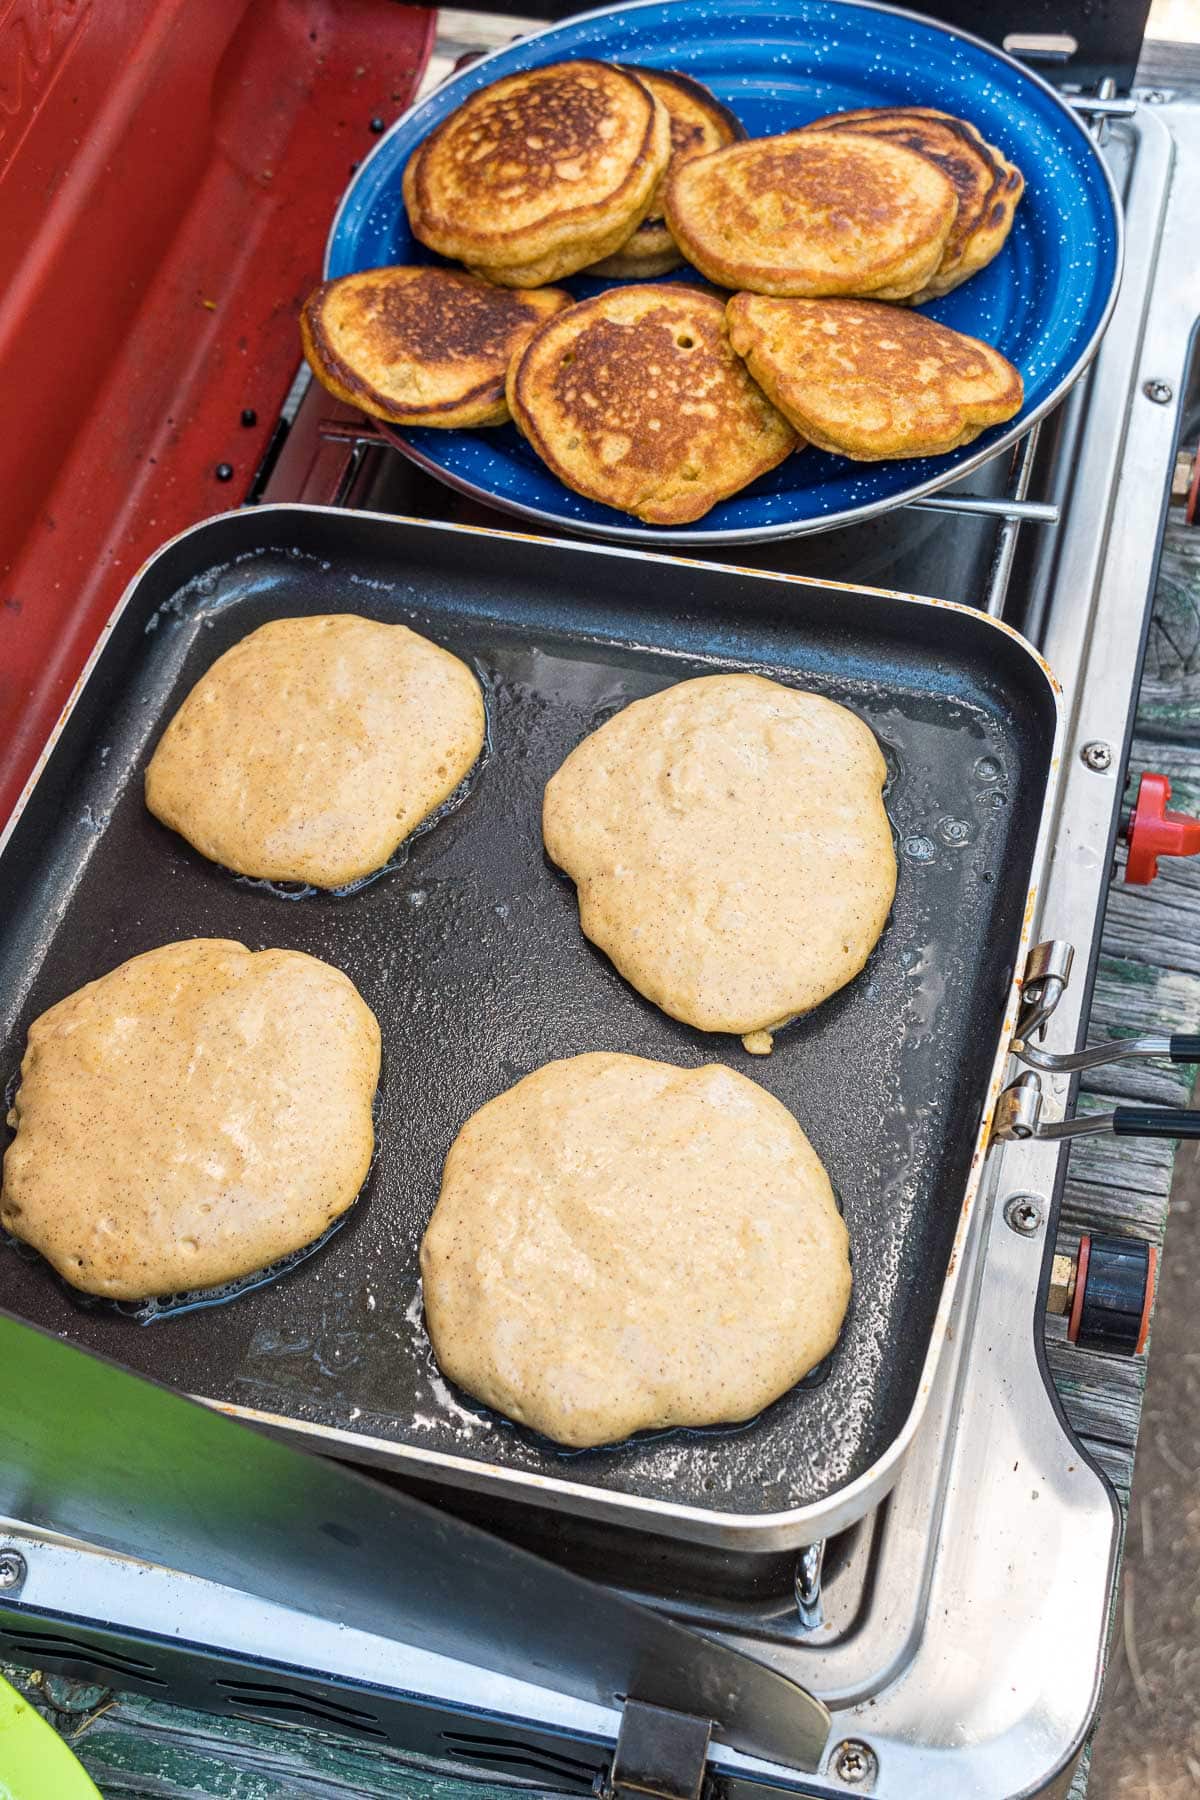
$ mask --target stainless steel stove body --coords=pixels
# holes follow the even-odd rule
[[[1042,1326],[1062,1145],[1034,1139],[993,1145],[963,1256],[956,1311],[919,1436],[893,1492],[871,1517],[827,1546],[796,1557],[742,1557],[658,1542],[526,1509],[476,1508],[477,1522],[722,1638],[798,1681],[829,1707],[833,1726],[819,1770],[803,1774],[712,1744],[708,1769],[731,1797],[779,1788],[812,1795],[857,1791],[934,1800],[1065,1792],[1098,1697],[1119,1530],[1114,1494],[1068,1433],[1045,1370]],[[1047,1026],[1046,1048],[1072,1050],[1085,1040],[1092,967],[1111,872],[1142,649],[1200,300],[1200,105],[1146,96],[1094,110],[1127,211],[1126,274],[1114,317],[1093,368],[1039,434],[971,480],[971,496],[949,494],[862,526],[726,559],[976,602],[1025,631],[1064,685],[1066,736],[1051,850],[1033,932],[1074,944],[1077,972]],[[612,1753],[621,1712],[238,1594],[194,1574],[179,1575],[15,1526],[0,1537],[25,1558],[19,1593],[0,1592],[0,1646],[52,1667],[108,1669],[116,1686],[158,1681],[195,1705],[230,1704],[230,1669],[242,1669],[241,1710],[310,1717],[503,1775],[583,1792]],[[260,497],[350,504],[486,523],[494,521],[402,461],[320,391],[299,389],[294,421]],[[1070,1076],[1042,1074],[1044,1116],[1071,1110]]]

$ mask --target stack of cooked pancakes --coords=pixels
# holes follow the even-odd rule
[[[789,297],[853,296],[918,303],[949,291],[989,262],[1005,242],[1023,187],[1021,175],[971,127],[931,108],[887,108],[837,115],[779,136],[740,143],[671,168],[663,198],[667,222],[689,260],[709,278],[729,288]]]
[[[618,251],[592,267],[587,273],[623,280],[653,278],[682,265],[685,259],[665,222],[663,196],[665,183],[672,171],[683,163],[746,137],[743,125],[703,84],[679,73],[636,67],[631,69],[668,112],[672,156],[654,193],[649,210],[635,232]]]
[[[419,145],[404,170],[404,197],[413,234],[429,247],[508,287],[532,288],[568,275],[620,249],[646,216],[671,153],[668,111],[634,73],[610,64],[581,60],[515,74],[475,93]]]
[[[923,287],[938,266],[956,216],[957,200],[950,179],[928,159],[901,145],[864,134],[800,131],[733,146],[682,166],[668,181],[664,204],[672,232],[690,260],[706,276],[725,287],[777,294],[836,295],[873,293],[888,299],[907,298]]]
[[[887,107],[831,115],[777,136],[748,141],[737,119],[700,83],[676,73],[580,60],[515,74],[474,93],[412,153],[403,188],[414,236],[473,271],[401,267],[362,272],[324,285],[307,302],[301,324],[306,353],[317,375],[335,395],[395,424],[469,427],[513,421],[566,487],[653,524],[686,525],[806,443],[862,461],[946,454],[1019,411],[1024,395],[1019,372],[993,347],[913,314],[910,308],[951,291],[993,259],[1007,238],[1024,185],[1020,172],[971,125],[930,107]],[[540,285],[577,272],[635,280],[668,272],[686,259],[735,299],[677,287],[628,286],[575,304],[563,289]]]
[[[1025,187],[1022,175],[995,147],[987,144],[974,126],[935,109],[910,107],[860,110],[818,119],[808,129],[815,132],[846,132],[887,140],[916,152],[942,170],[955,190],[957,210],[939,262],[924,287],[909,297],[914,305],[947,293],[988,264],[1001,249],[1012,226],[1015,210]]]

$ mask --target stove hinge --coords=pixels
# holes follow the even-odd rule
[[[1000,1092],[993,1124],[993,1136],[1003,1141],[1047,1140],[1056,1141],[1107,1132],[1122,1136],[1200,1139],[1200,1110],[1159,1107],[1117,1107],[1110,1113],[1078,1113],[1071,1117],[1045,1118],[1042,1075],[1071,1075],[1126,1061],[1163,1059],[1176,1064],[1200,1064],[1200,1034],[1156,1033],[1113,1040],[1078,1050],[1050,1050],[1040,1042],[1069,984],[1074,956],[1072,945],[1062,940],[1048,940],[1030,950],[1023,975],[1023,1006],[1010,1050],[1026,1070]]]
[[[602,1800],[701,1800],[713,1721],[631,1699],[626,1699],[611,1769],[596,1785]]]

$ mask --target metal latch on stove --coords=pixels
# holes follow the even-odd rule
[[[628,1698],[625,1702],[611,1770],[601,1789],[605,1800],[700,1800],[704,1782],[713,1721]]]
[[[1048,940],[1029,951],[1023,979],[1023,1006],[1010,1051],[1027,1069],[998,1096],[992,1136],[1002,1141],[1059,1140],[1101,1133],[1135,1137],[1200,1138],[1200,1111],[1165,1107],[1118,1106],[1111,1112],[1044,1119],[1044,1097],[1041,1074],[1071,1074],[1129,1060],[1167,1060],[1173,1063],[1200,1063],[1200,1034],[1152,1034],[1113,1040],[1076,1051],[1048,1051],[1040,1041],[1069,983],[1074,954],[1071,944],[1061,940]]]

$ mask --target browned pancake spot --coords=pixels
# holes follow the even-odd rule
[[[431,267],[401,287],[387,280],[361,287],[362,309],[360,328],[365,345],[377,351],[381,360],[391,361],[406,355],[424,363],[448,361],[504,358],[515,328],[542,315],[517,291],[487,286],[472,277]],[[447,285],[454,284],[453,305],[447,305]]]
[[[825,211],[828,224],[835,229],[863,219],[890,219],[904,184],[892,170],[824,155],[820,148],[797,145],[788,150],[763,155],[749,165],[745,191],[755,199],[774,198],[782,222],[790,222],[802,216],[810,220],[814,212]],[[752,226],[758,216],[747,207],[746,218]]]
[[[551,80],[530,82],[475,106],[458,130],[450,135],[446,150],[454,166],[477,186],[485,186],[501,197],[515,197],[581,179],[591,166],[597,146],[609,141],[616,128],[612,97],[587,70],[558,66]]]
[[[956,255],[983,220],[998,189],[1008,190],[1012,184],[984,141],[965,124],[947,115],[880,109],[818,121],[814,129],[824,132],[850,132],[887,139],[919,154],[936,165],[953,184],[958,202],[958,211],[948,243],[948,254]],[[1004,216],[1004,207],[991,210],[991,222],[998,225]]]
[[[697,337],[689,330],[680,330],[676,309],[665,305],[640,319],[635,328],[597,316],[560,360],[553,384],[555,402],[573,422],[571,449],[583,443],[602,465],[657,473],[689,462],[699,421],[717,419],[725,406],[735,402],[737,365],[731,363],[718,328]]]

